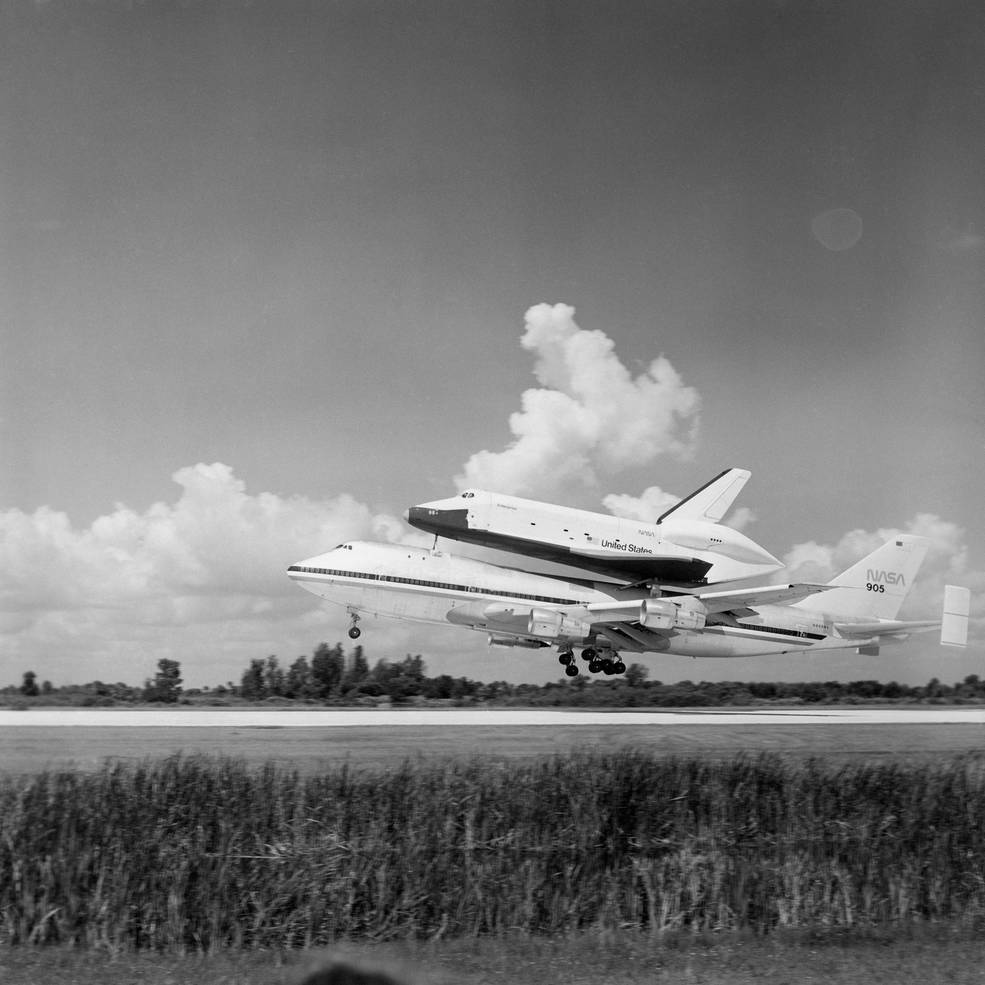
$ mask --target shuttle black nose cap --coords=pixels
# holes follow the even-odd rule
[[[433,533],[455,530],[468,530],[468,509],[462,509],[442,510],[424,506],[413,506],[407,512],[407,520],[411,526]]]

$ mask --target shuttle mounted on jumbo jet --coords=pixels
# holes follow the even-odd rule
[[[620,586],[607,582],[558,579],[405,545],[354,542],[289,567],[288,576],[313,594],[346,608],[351,618],[350,637],[358,638],[360,613],[444,625],[451,624],[489,633],[489,644],[534,649],[555,646],[567,676],[579,674],[573,647],[578,646],[590,672],[621,673],[626,669],[619,652],[657,652],[703,657],[731,657],[790,654],[849,648],[871,655],[884,644],[904,641],[911,633],[942,625],[941,621],[902,621],[896,618],[928,547],[926,539],[901,534],[826,584],[799,583],[726,590]],[[969,603],[968,588],[946,587],[941,643],[962,646],[966,644]]]
[[[653,524],[473,489],[469,489],[455,497],[411,507],[406,517],[411,525],[441,537],[505,551],[528,558],[560,564],[625,584],[653,581],[684,586],[761,577],[784,567],[780,561],[745,535],[719,523],[751,475],[746,469],[729,469],[661,515]]]

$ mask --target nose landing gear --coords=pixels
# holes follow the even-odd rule
[[[348,634],[349,638],[354,640],[359,638],[361,635],[361,631],[358,627],[359,617],[355,610],[349,609],[350,622],[350,626],[348,630]]]
[[[558,650],[558,661],[565,669],[565,674],[570,677],[574,677],[578,676],[579,672],[575,659],[574,652],[569,644],[560,644]]]

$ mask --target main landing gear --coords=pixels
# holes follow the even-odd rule
[[[574,677],[578,675],[579,671],[575,661],[574,653],[570,646],[566,644],[562,644],[559,648],[558,655],[559,662],[564,666],[566,675],[570,677]]]
[[[587,647],[582,650],[581,658],[588,663],[588,671],[593,674],[602,673],[608,676],[623,674],[626,670],[626,666],[620,657],[614,651],[606,649],[601,651],[591,647]],[[558,652],[558,662],[565,667],[565,674],[570,677],[574,677],[580,674],[571,645],[560,644]]]
[[[350,622],[350,626],[348,630],[348,634],[349,638],[354,640],[359,638],[361,635],[361,631],[358,627],[359,617],[354,609],[349,609]]]

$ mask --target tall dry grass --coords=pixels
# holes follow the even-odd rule
[[[52,773],[0,781],[0,941],[172,950],[309,946],[346,938],[419,938],[569,931],[587,926],[636,927],[649,934],[685,930],[859,925],[942,920],[977,923],[985,912],[985,771],[980,760],[961,758],[935,765],[832,766],[816,760],[794,764],[772,756],[717,761],[660,758],[628,749],[507,764],[478,760],[404,766],[387,774],[343,769],[311,778],[270,766],[255,770],[233,760],[173,758],[136,766],[108,765],[96,774]]]

